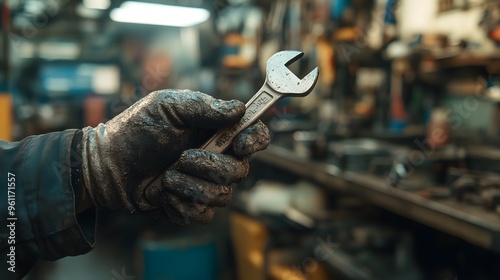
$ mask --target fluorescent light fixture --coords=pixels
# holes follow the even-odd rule
[[[130,1],[126,1],[118,8],[112,10],[110,14],[111,19],[117,22],[168,26],[183,27],[193,26],[204,22],[209,19],[210,13],[208,10],[200,8],[186,7],[149,3]]]
[[[84,0],[83,3],[83,5],[87,8],[92,9],[105,10],[109,8],[111,3],[111,1],[109,0]]]

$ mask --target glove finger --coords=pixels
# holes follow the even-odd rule
[[[220,207],[225,207],[230,202],[232,195],[232,186],[227,184],[225,185],[221,185],[195,177],[176,170],[170,170],[164,174],[161,185],[161,189],[156,191],[156,193],[163,192],[171,193],[176,195],[187,201],[201,201],[209,206]]]
[[[245,114],[245,105],[241,102],[237,100],[225,101],[220,99],[216,99],[204,93],[187,90],[162,90],[154,93],[157,94],[165,114],[173,118],[167,118],[178,122],[177,125],[182,125],[195,128],[212,129],[224,127],[235,123]]]
[[[219,185],[227,185],[241,181],[248,175],[249,169],[248,159],[244,158],[237,158],[230,155],[213,153],[205,150],[197,149],[192,149],[183,152],[177,164],[177,169],[215,183]]]
[[[176,195],[165,193],[163,197],[165,202],[163,206],[165,212],[170,219],[174,222],[181,225],[188,225],[193,221],[201,224],[205,224],[209,223],[212,219],[215,213],[215,209],[205,204],[196,201],[192,202],[185,201],[176,196]]]
[[[233,141],[233,150],[235,155],[240,156],[247,156],[262,150],[266,149],[270,143],[270,134],[269,130],[266,125],[259,120],[256,124],[250,126],[238,134]]]

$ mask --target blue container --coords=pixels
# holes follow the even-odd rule
[[[176,239],[164,241],[153,241],[149,240],[143,241],[142,247],[143,251],[144,269],[144,280],[214,280],[218,279],[218,256],[216,243],[212,241],[201,242],[193,239]]]
[[[350,4],[350,0],[330,0],[330,13],[331,19],[335,20],[335,21],[340,19],[345,11],[349,6]]]

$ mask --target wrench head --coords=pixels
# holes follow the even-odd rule
[[[286,96],[306,96],[312,91],[319,77],[319,68],[317,67],[302,79],[300,79],[287,67],[302,57],[304,52],[287,50],[276,53],[268,59],[266,69],[266,83],[275,91]]]

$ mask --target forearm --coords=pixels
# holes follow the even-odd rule
[[[72,176],[71,167],[76,165],[75,154],[71,146],[73,138],[76,134],[76,129],[67,131],[29,137],[19,142],[13,143],[0,141],[0,174],[1,182],[8,182],[6,177],[8,172],[16,174],[15,205],[15,244],[8,244],[6,240],[0,238],[0,252],[15,245],[16,257],[16,267],[20,268],[24,265],[29,268],[33,260],[41,259],[54,260],[65,256],[82,254],[88,252],[93,246],[94,214],[86,212],[91,215],[78,220],[77,213],[87,207],[82,192],[82,198],[79,203],[75,203],[75,194],[72,187]],[[0,192],[0,209],[2,216],[7,215],[7,192]],[[5,223],[2,228],[6,228]]]

